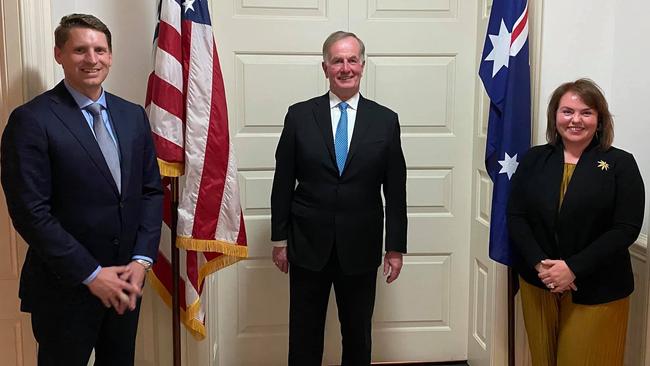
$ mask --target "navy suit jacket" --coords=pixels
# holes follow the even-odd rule
[[[272,205],[272,241],[287,240],[290,263],[315,271],[321,270],[327,263],[334,245],[344,274],[352,274],[376,270],[381,261],[384,214],[381,193],[383,188],[385,203],[385,249],[406,253],[407,218],[406,213],[406,166],[400,142],[400,131],[397,114],[389,109],[360,96],[354,129],[343,173],[340,177],[335,157],[329,100],[327,94],[291,106],[286,114],[283,131],[276,152],[276,164],[271,201]]]
[[[550,144],[533,147],[527,152],[513,177],[508,212],[508,225],[513,245],[519,255],[515,265],[522,277],[528,282],[541,288],[547,289],[537,276],[534,266],[543,259],[563,259],[576,276],[575,284],[579,290],[572,293],[573,302],[581,304],[598,304],[616,300],[628,296],[634,289],[634,281],[628,248],[637,238],[643,222],[645,197],[643,181],[634,158],[631,154],[613,147],[602,152],[595,139],[582,154],[575,169],[560,208],[559,201],[564,162],[563,146]]]
[[[143,108],[106,92],[106,102],[119,146],[122,190],[120,194],[90,128],[73,98],[62,83],[14,110],[11,115],[2,137],[1,152],[1,178],[10,216],[16,229],[29,246],[22,272],[20,287],[21,307],[25,312],[42,302],[66,296],[66,292],[85,287],[82,283],[97,267],[128,264],[133,255],[141,255],[156,259],[162,218],[162,192],[159,172],[149,125]]]

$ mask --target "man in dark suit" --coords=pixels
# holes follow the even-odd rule
[[[400,141],[400,131],[397,113],[359,95],[359,87],[365,63],[365,48],[361,40],[352,33],[339,31],[330,35],[324,43],[322,66],[331,88],[327,94],[290,106],[276,153],[276,164],[271,201],[272,219],[273,261],[281,271],[290,273],[290,310],[289,365],[320,365],[322,360],[324,328],[330,288],[334,285],[343,342],[342,365],[369,365],[371,357],[371,327],[375,298],[377,268],[381,262],[384,215],[386,225],[384,271],[388,284],[398,278],[402,265],[402,253],[406,253],[406,168]],[[382,187],[385,200],[385,211],[382,205]]]
[[[140,294],[146,272],[156,257],[160,234],[162,206],[162,188],[148,121],[143,108],[104,91],[102,86],[112,62],[110,31],[100,20],[91,15],[73,14],[62,18],[55,32],[55,59],[63,68],[65,79],[55,87],[14,110],[2,136],[1,154],[2,183],[13,224],[29,246],[20,280],[21,310],[31,313],[34,334],[39,346],[38,365],[86,365],[94,347],[97,365],[133,365]]]

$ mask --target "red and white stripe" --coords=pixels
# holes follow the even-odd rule
[[[528,38],[528,5],[527,3],[525,9],[515,23],[512,30],[511,37],[510,56],[516,56],[522,48],[526,42]]]
[[[158,35],[154,53],[154,70],[149,77],[146,103],[162,174],[168,176],[185,175],[181,185],[177,230],[177,247],[184,249],[181,254],[181,303],[184,316],[182,320],[199,339],[205,335],[203,312],[200,299],[204,278],[212,272],[233,263],[247,255],[245,228],[239,195],[236,163],[229,137],[228,118],[223,80],[211,26],[182,20],[181,13],[184,9],[174,0],[162,0]],[[154,285],[167,302],[171,285],[171,277],[169,245],[162,243],[160,257],[154,268]],[[169,207],[169,192],[166,186],[166,207]],[[165,222],[170,226],[170,215],[166,215]]]

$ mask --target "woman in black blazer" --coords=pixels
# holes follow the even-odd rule
[[[552,94],[547,113],[547,144],[533,147],[526,153],[513,177],[508,212],[508,222],[511,239],[518,256],[515,265],[520,274],[524,317],[534,366],[623,365],[624,348],[630,295],[634,286],[628,247],[636,240],[643,222],[644,206],[644,185],[635,160],[631,154],[611,146],[613,138],[613,124],[606,100],[598,86],[592,80],[581,79],[560,85]]]

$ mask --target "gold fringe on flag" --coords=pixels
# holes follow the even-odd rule
[[[200,296],[194,303],[187,307],[188,311],[181,308],[180,313],[181,322],[185,325],[189,332],[195,339],[199,341],[204,339],[206,335],[206,330],[205,325],[195,318],[200,309]],[[154,271],[151,271],[147,277],[150,284],[155,290],[171,310],[172,307],[172,298],[170,293],[157,276],[156,276]]]
[[[184,173],[184,163],[178,163],[168,162],[159,158],[157,159],[160,171],[161,176],[168,177],[181,177]]]
[[[214,239],[215,240],[196,239],[191,237],[177,236],[176,245],[179,248],[202,252],[217,252],[225,254],[223,255],[245,258],[248,256],[248,247],[243,245],[238,245],[235,243],[228,242]]]
[[[187,310],[180,309],[180,315],[181,321],[196,340],[203,340],[206,336],[206,326],[195,317],[199,313],[201,306],[200,296],[195,302],[187,306]],[[202,265],[199,269],[199,274],[198,278],[199,288],[203,285],[205,278],[216,271],[238,262],[245,258],[225,255],[222,255],[213,259]],[[172,298],[170,293],[160,280],[155,274],[155,271],[150,271],[147,280],[171,310],[172,306]]]
[[[222,255],[210,261],[205,264],[199,269],[198,278],[199,287],[203,285],[204,279],[211,274],[219,270],[229,266],[242,260],[246,258],[237,257]]]

